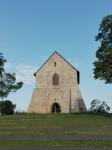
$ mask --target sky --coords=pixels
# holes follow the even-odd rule
[[[7,72],[14,73],[15,71],[16,75],[17,81],[24,81],[24,86],[19,90],[15,93],[11,93],[7,98],[13,102],[16,106],[16,111],[27,111],[28,105],[30,101],[35,84],[35,78],[33,74],[47,59],[54,51],[58,52],[77,69],[80,71],[80,90],[88,110],[90,108],[90,104],[93,99],[97,99],[102,101],[106,101],[108,105],[112,108],[112,85],[108,84],[104,84],[104,81],[96,80],[93,77],[93,62],[96,60],[95,53],[100,43],[94,40],[98,32],[99,26],[101,22],[103,17],[112,14],[112,0],[0,0],[0,52],[2,52],[7,61],[5,68]]]

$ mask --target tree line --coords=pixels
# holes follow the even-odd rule
[[[7,73],[4,68],[6,61],[6,60],[3,55],[4,54],[0,53],[0,99],[1,97],[0,106],[0,112],[2,115],[7,114],[5,115],[9,114],[13,114],[14,112],[15,107],[16,109],[16,105],[14,104],[9,100],[7,100],[3,101],[4,98],[8,97],[9,93],[14,92],[15,92],[22,87],[23,83],[24,82],[16,82],[16,74],[14,73]]]

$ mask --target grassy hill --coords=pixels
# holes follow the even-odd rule
[[[95,115],[83,114],[19,114],[21,115],[5,116],[0,116],[0,147],[20,147],[20,146],[24,147],[31,146],[29,147],[38,146],[64,146],[85,147],[112,147],[112,116]]]

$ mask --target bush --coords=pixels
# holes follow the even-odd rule
[[[15,103],[14,105],[10,100],[6,100],[4,101],[0,101],[0,111],[1,115],[9,115],[14,114],[14,110],[16,107]]]
[[[91,103],[91,105],[90,112],[97,113],[108,113],[110,111],[110,107],[108,106],[106,102],[102,101],[103,102],[96,100],[98,99],[94,99]]]

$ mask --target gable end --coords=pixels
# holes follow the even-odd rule
[[[56,53],[68,64],[75,70],[76,70],[77,74],[77,81],[78,85],[80,82],[80,73],[75,67],[74,69],[74,65],[73,67],[62,55],[60,55],[56,50],[45,62],[34,74],[35,77],[36,75],[36,73],[47,63],[52,56]]]

